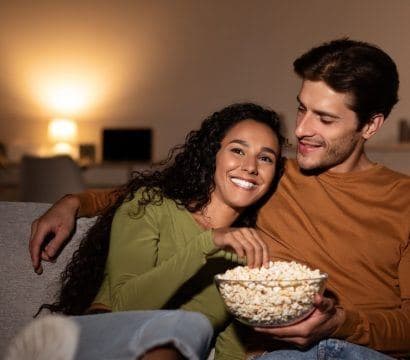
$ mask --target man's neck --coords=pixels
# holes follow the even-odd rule
[[[324,173],[328,173],[339,174],[356,172],[365,170],[369,168],[375,164],[370,161],[364,151],[362,149],[361,153],[349,158],[348,160],[336,166],[329,168],[319,168],[308,170],[299,169],[302,173],[308,176],[312,176],[319,175]]]
[[[328,171],[332,173],[347,173],[361,171],[365,170],[371,167],[373,164],[368,158],[366,154],[365,154],[363,150],[359,155],[349,159],[343,163],[329,169]]]
[[[356,145],[349,157],[339,164],[329,168],[326,170],[332,173],[340,173],[338,174],[348,173],[366,170],[366,169],[370,168],[373,164],[368,158],[365,153],[364,148],[366,141],[362,137]]]

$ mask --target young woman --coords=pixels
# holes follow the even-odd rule
[[[74,317],[81,329],[79,354],[89,359],[114,350],[114,356],[124,356],[124,346],[133,348],[130,359],[153,355],[164,350],[161,345],[173,344],[179,351],[170,350],[172,356],[180,354],[189,357],[203,356],[192,343],[201,338],[196,331],[201,328],[197,313],[191,323],[185,319],[188,331],[175,340],[175,326],[164,327],[164,323],[175,324],[175,317],[193,313],[175,312],[136,312],[131,310],[178,309],[202,313],[209,321],[215,331],[223,328],[229,319],[213,281],[213,276],[236,264],[232,260],[245,260],[250,267],[261,266],[268,262],[267,247],[252,228],[258,208],[274,189],[281,161],[280,149],[282,141],[277,114],[254,104],[244,103],[229,106],[205,119],[199,130],[189,133],[184,144],[173,149],[163,169],[149,173],[139,173],[119,192],[116,202],[97,221],[81,244],[63,275],[63,285],[57,302],[43,307],[70,315],[78,315],[90,312],[114,312],[108,314]],[[142,339],[142,331],[153,324],[153,319],[159,319],[159,328],[168,330],[136,344],[134,339]],[[121,335],[121,349],[111,341],[126,326],[127,332]],[[167,316],[173,317],[172,321],[165,322]]]

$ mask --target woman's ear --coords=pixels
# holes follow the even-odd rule
[[[385,118],[383,114],[375,114],[377,115],[373,115],[369,122],[365,124],[361,131],[362,132],[362,136],[366,141],[379,131],[378,130],[382,127],[382,126],[385,120]]]

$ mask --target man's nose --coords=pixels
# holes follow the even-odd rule
[[[314,115],[307,112],[306,113],[299,115],[296,121],[296,123],[295,134],[297,138],[301,138],[306,136],[310,136],[314,135],[313,122],[314,118],[313,120]]]

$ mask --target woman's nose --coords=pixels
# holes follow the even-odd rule
[[[242,170],[245,171],[246,171],[251,174],[256,174],[258,173],[257,166],[257,161],[256,157],[250,156],[249,156],[243,160],[242,165]]]

